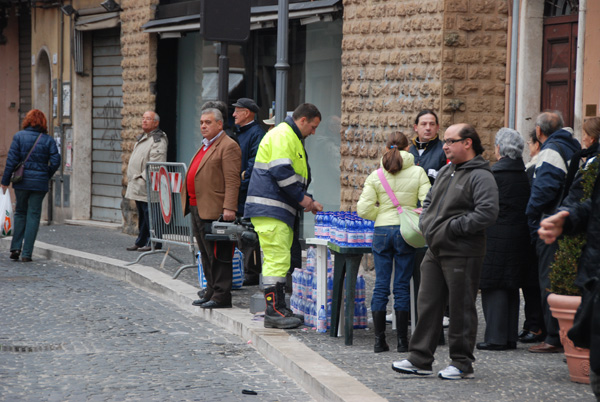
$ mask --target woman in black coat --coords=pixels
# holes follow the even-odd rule
[[[487,229],[486,255],[483,264],[480,282],[483,310],[486,321],[485,341],[476,345],[479,350],[498,350],[515,349],[518,333],[519,305],[519,291],[521,274],[527,267],[529,243],[528,227],[525,212],[530,193],[529,182],[522,157],[524,141],[521,135],[515,130],[503,128],[498,131],[495,139],[497,163],[491,168],[499,190],[499,213],[496,224]]]

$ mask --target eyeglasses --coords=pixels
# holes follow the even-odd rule
[[[442,142],[446,143],[444,144],[449,146],[455,143],[464,141],[467,138],[463,138],[459,139],[447,139]]]

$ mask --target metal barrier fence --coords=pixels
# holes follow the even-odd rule
[[[136,260],[126,265],[130,265],[138,262],[145,256],[153,254],[164,253],[165,257],[169,256],[181,264],[182,264],[173,276],[174,280],[184,269],[197,267],[194,238],[192,229],[191,216],[185,216],[182,209],[181,196],[187,170],[186,163],[154,162],[149,162],[146,167],[147,189],[151,251],[142,253]],[[190,253],[191,260],[190,264],[186,264],[174,254],[168,245],[174,245],[187,246]],[[166,250],[156,249],[156,243],[162,243]]]

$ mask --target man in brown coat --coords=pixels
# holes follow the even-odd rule
[[[231,308],[232,261],[235,244],[231,242],[216,242],[206,240],[205,236],[211,232],[211,224],[222,215],[224,221],[233,221],[236,216],[240,183],[241,153],[240,146],[223,132],[223,116],[219,110],[210,108],[202,111],[200,123],[203,137],[203,145],[191,160],[183,189],[182,199],[184,214],[191,213],[193,230],[201,255],[203,269],[207,284],[203,299],[196,300],[192,304],[206,308]]]

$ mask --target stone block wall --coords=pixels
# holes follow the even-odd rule
[[[151,88],[156,81],[157,49],[157,39],[155,34],[144,33],[141,27],[154,17],[155,7],[159,0],[123,0],[120,7],[124,10],[120,13],[121,21],[121,43],[123,78],[122,141],[122,149],[123,195],[125,194],[127,183],[127,166],[135,141],[135,137],[142,133],[141,124],[142,115],[146,110],[155,110],[155,97]],[[123,215],[123,226],[126,233],[137,233],[137,212],[134,202],[124,198],[122,207]]]
[[[442,95],[441,126],[447,127],[455,123],[470,123],[476,128],[486,149],[484,156],[489,160],[494,160],[494,135],[504,124],[506,77],[508,14],[507,2],[503,0],[446,0],[444,15],[442,78],[444,91]]]
[[[401,131],[412,139],[414,118],[419,111],[426,108],[435,110],[441,121],[442,130],[453,123],[466,122],[473,124],[480,134],[487,149],[486,156],[492,156],[493,133],[503,125],[506,57],[507,9],[505,0],[344,0],[344,21],[342,51],[342,93],[341,170],[341,209],[354,210],[367,175],[378,167],[385,141],[390,132]]]

